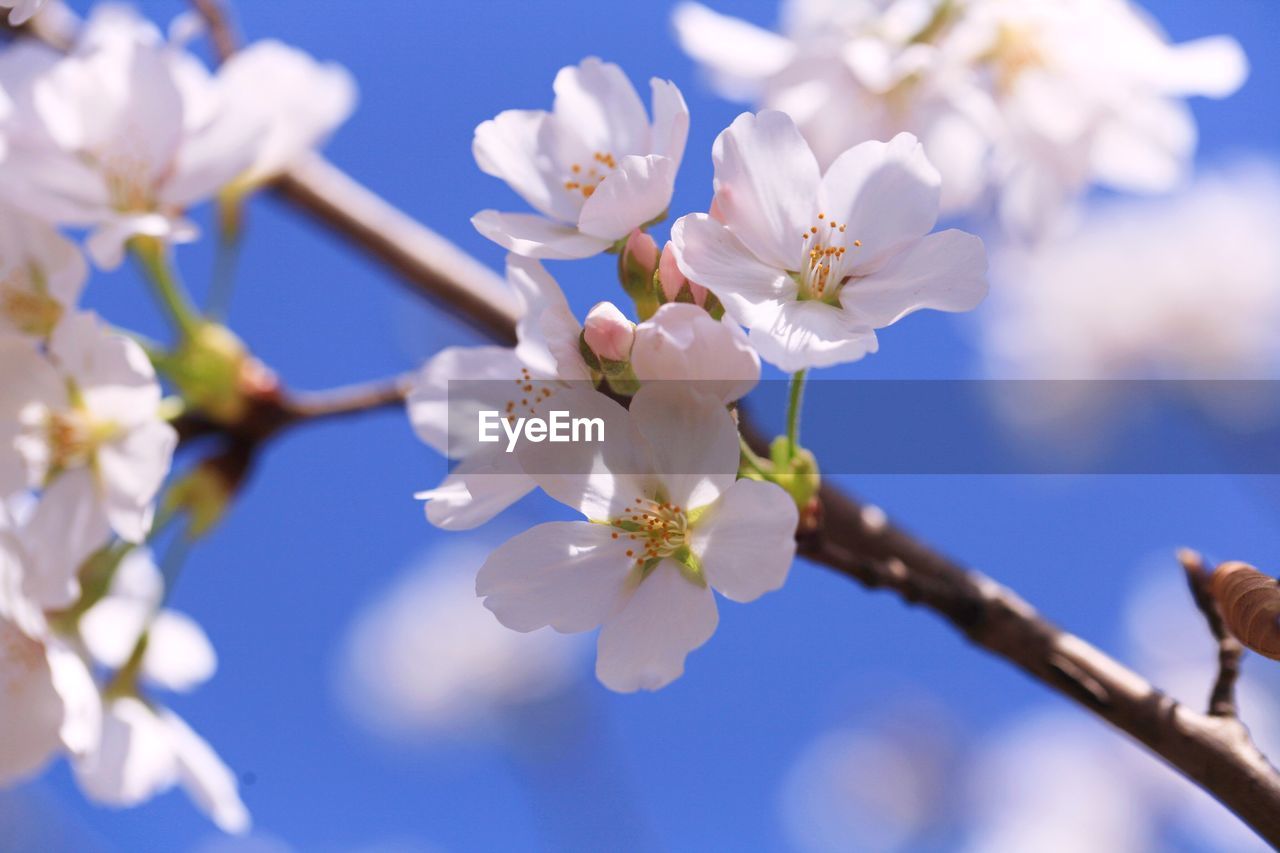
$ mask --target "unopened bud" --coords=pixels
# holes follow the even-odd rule
[[[688,280],[679,268],[673,244],[669,241],[663,250],[658,267],[658,277],[666,302],[691,302],[700,306],[705,306],[708,292],[704,287]]]
[[[637,229],[629,235],[619,256],[619,279],[625,291],[635,302],[639,319],[646,320],[657,310],[659,303],[655,281],[659,257],[656,243],[649,235]]]
[[[635,326],[616,306],[609,302],[601,302],[592,308],[586,317],[583,334],[586,344],[602,361],[625,362],[629,360],[635,333]]]

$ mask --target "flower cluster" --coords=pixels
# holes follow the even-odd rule
[[[761,378],[761,359],[793,374],[797,393],[806,369],[857,360],[877,348],[875,331],[922,307],[964,312],[985,296],[985,251],[977,238],[954,230],[930,234],[938,217],[941,179],[912,135],[861,142],[823,171],[790,115],[775,111],[742,115],[716,139],[714,197],[709,211],[680,217],[663,249],[649,232],[668,212],[690,120],[682,96],[671,82],[653,80],[653,121],[620,68],[590,57],[556,75],[553,111],[508,111],[476,128],[474,151],[479,168],[506,181],[538,214],[480,213],[472,220],[479,231],[506,249],[510,299],[520,318],[515,347],[454,347],[440,352],[420,370],[409,399],[409,416],[423,441],[457,461],[440,486],[421,493],[430,522],[447,529],[475,528],[537,488],[581,514],[586,520],[541,524],[515,537],[492,553],[477,574],[476,591],[502,623],[519,631],[599,629],[596,675],[614,690],[659,689],[682,674],[688,653],[709,640],[719,620],[716,596],[746,603],[782,586],[794,557],[796,528],[811,509],[818,482],[816,460],[798,442],[794,393],[788,431],[764,459],[740,435],[737,406]],[[604,425],[601,443],[525,443],[513,449],[475,440],[477,412],[491,409],[513,422],[556,406]],[[615,253],[621,288],[635,305],[636,320],[613,302],[598,302],[580,323],[540,259],[578,259],[603,252]]]
[[[171,422],[185,401],[165,398],[164,380],[186,392],[210,366],[222,330],[195,311],[170,266],[170,246],[197,236],[186,211],[217,196],[227,206],[288,167],[351,112],[355,91],[346,73],[272,41],[250,45],[213,74],[185,49],[178,36],[193,29],[176,25],[169,39],[127,7],[106,5],[96,9],[66,53],[20,38],[0,53],[0,501],[0,784],[28,777],[62,754],[71,761],[79,785],[92,800],[116,806],[134,805],[179,784],[224,831],[240,832],[250,825],[233,773],[188,725],[161,704],[158,692],[188,692],[212,677],[217,657],[197,623],[165,606],[169,583],[148,555],[165,528],[193,513],[174,487],[165,492],[179,436]],[[143,342],[79,306],[90,272],[85,254],[101,269],[118,265],[128,252],[137,256],[180,337],[174,348]],[[9,2],[15,26],[34,13],[40,2]],[[197,533],[193,518],[173,542],[175,554]],[[88,230],[84,251],[67,233]]]
[[[1052,228],[1085,188],[1094,183],[1129,191],[1170,190],[1187,170],[1195,142],[1194,123],[1181,99],[1189,95],[1227,96],[1240,86],[1247,72],[1243,54],[1235,41],[1221,36],[1173,46],[1129,0],[862,0],[834,3],[829,0],[790,0],[784,5],[783,36],[690,2],[678,7],[674,22],[684,49],[709,71],[713,81],[726,96],[757,101],[792,115],[824,164],[834,162],[848,146],[866,139],[886,139],[901,131],[915,132],[944,178],[942,202],[948,213],[976,209],[994,195],[1004,227],[1018,236],[1039,237]]]

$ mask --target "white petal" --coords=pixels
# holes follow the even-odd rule
[[[108,596],[97,603],[82,616],[79,623],[79,634],[88,652],[97,663],[116,670],[125,664],[134,650],[154,611],[153,607],[144,601],[117,596]]]
[[[669,206],[674,186],[676,163],[671,159],[654,155],[643,156],[629,155],[620,159],[618,167],[606,176],[583,206],[578,221],[578,227],[585,234],[612,242],[622,239],[635,229],[660,217]]]
[[[1184,103],[1146,98],[1130,102],[1122,120],[1109,121],[1097,130],[1089,152],[1090,166],[1096,181],[1116,188],[1142,192],[1163,192],[1175,188],[1188,171],[1195,148],[1197,132],[1194,120],[1188,107]]]
[[[820,176],[816,159],[791,118],[784,113],[765,109],[756,115],[744,113],[716,138],[713,149],[716,203],[725,223],[751,252],[764,263],[782,270],[798,267],[804,251],[802,236],[816,221]],[[689,276],[710,289],[710,283]]]
[[[54,332],[50,344],[50,351],[63,371],[76,381],[86,406],[95,418],[126,427],[153,420],[161,399],[161,391],[152,365],[141,346],[131,339],[110,330],[91,312],[81,312],[65,319]]]
[[[1225,36],[1215,36],[1188,41],[1171,47],[1169,61],[1161,68],[1163,89],[1170,94],[1197,95],[1220,98],[1231,95],[1242,86],[1249,73],[1248,60],[1241,46],[1235,39]]]
[[[955,312],[972,310],[985,298],[988,288],[986,277],[987,263],[985,250],[981,238],[953,229],[928,235],[891,258],[885,266],[866,278],[854,280],[846,284],[839,297],[844,309],[862,323],[875,328],[886,327],[911,312],[925,308]]]
[[[448,530],[467,530],[484,524],[536,488],[534,481],[524,473],[516,453],[505,453],[505,436],[501,448],[474,453],[457,465],[436,488],[418,493],[414,496],[426,501],[426,518],[435,526]]]
[[[685,579],[673,562],[664,559],[639,585],[621,610],[607,621],[599,636],[596,672],[600,681],[612,690],[623,692],[660,689],[683,674],[686,655],[710,639],[718,624],[718,614],[711,587],[700,587]]]
[[[46,647],[52,682],[63,704],[60,738],[67,750],[74,755],[83,754],[96,747],[101,736],[102,718],[101,698],[98,687],[85,663],[77,653],[58,641],[49,641]]]
[[[835,160],[823,178],[821,203],[827,216],[845,225],[847,242],[860,241],[862,247],[850,250],[858,267],[872,266],[900,245],[928,233],[936,222],[939,206],[941,179],[936,169],[929,163],[921,146],[914,136],[903,132],[887,143],[868,141],[851,148]]]
[[[780,268],[772,267],[758,260],[728,227],[705,214],[691,214],[680,218],[672,228],[672,241],[680,270],[688,279],[706,288],[715,294],[733,317],[747,326],[775,314],[778,301],[794,299],[798,285]]]
[[[742,398],[754,388],[760,378],[760,359],[740,328],[730,321],[716,321],[700,306],[684,303],[669,303],[660,307],[653,317],[637,326],[631,353],[632,368],[640,381],[678,380],[693,383],[697,390],[714,395],[726,403]]]
[[[579,205],[564,188],[565,177],[556,173],[550,168],[544,148],[544,129],[550,117],[546,111],[508,110],[476,127],[472,149],[477,164],[482,171],[504,181],[533,208],[546,216],[565,222],[576,221]]]
[[[159,713],[161,721],[167,729],[176,760],[178,778],[195,804],[223,831],[232,834],[243,834],[251,828],[250,816],[239,795],[236,777],[208,743],[172,712],[165,710]]]
[[[651,82],[653,119],[652,138],[649,148],[650,153],[670,159],[677,170],[680,166],[686,146],[690,120],[688,107],[678,87],[670,81],[653,78]]]
[[[555,522],[538,525],[503,544],[490,555],[477,574],[476,592],[504,626],[525,633],[548,625],[563,633],[583,632],[599,626],[618,607],[634,560],[626,554],[630,540],[609,526],[584,522]]]
[[[795,46],[783,37],[742,20],[717,13],[698,3],[686,2],[678,5],[673,14],[673,23],[682,48],[694,59],[705,66],[723,95],[738,100],[754,98],[762,82],[784,70],[794,56]]]
[[[482,235],[509,250],[525,257],[553,259],[580,259],[598,254],[609,247],[612,241],[580,233],[576,227],[556,223],[535,214],[504,213],[485,209],[471,219],[473,225]]]
[[[603,427],[603,441],[533,442],[522,438],[515,450],[524,471],[550,496],[593,520],[615,519],[634,499],[648,494],[652,481],[646,443],[636,430],[627,410],[607,396],[592,389],[585,383],[576,383],[573,387],[561,389],[545,405],[549,410],[569,412],[568,418],[599,419]]]
[[[4,723],[0,728],[0,783],[7,784],[30,775],[40,769],[60,747],[60,730],[64,717],[64,705],[54,685],[44,647],[6,619],[0,618],[0,696],[4,709]]]
[[[142,675],[150,683],[160,688],[177,692],[188,692],[209,680],[217,669],[217,658],[213,646],[202,628],[192,619],[184,614],[164,609],[154,617],[148,629],[148,643],[143,660]]]
[[[110,529],[93,481],[93,473],[85,468],[61,473],[43,493],[31,518],[22,530],[22,536],[29,558],[23,580],[25,595],[48,610],[70,606],[79,595],[78,570],[84,561],[107,542]]]
[[[653,460],[653,471],[666,488],[668,501],[683,508],[697,508],[710,504],[735,481],[740,457],[739,435],[737,427],[723,402],[717,397],[702,393],[682,382],[659,382],[642,387],[632,400],[630,411],[635,426],[649,444]]]
[[[177,433],[168,423],[157,420],[144,423],[126,433],[122,438],[101,447],[96,457],[103,490],[104,508],[112,527],[121,538],[129,542],[142,542],[150,530],[154,509],[152,504],[169,470],[177,443]]]
[[[691,548],[699,555],[706,578],[714,589],[733,601],[747,602],[783,586],[795,555],[795,535],[798,513],[794,500],[776,484],[740,479],[730,487],[696,524],[691,535]]]
[[[590,378],[590,372],[579,350],[579,338],[582,328],[572,312],[560,287],[539,261],[512,254],[507,257],[507,279],[522,307],[522,315],[516,330],[517,340],[516,353],[520,360],[535,376],[552,377],[568,380],[585,380]]]
[[[487,399],[470,400],[489,383],[512,382],[521,376],[521,362],[512,348],[492,346],[475,347],[451,347],[441,350],[427,362],[415,377],[407,399],[408,415],[418,437],[439,453],[459,458],[475,445],[479,409],[490,409],[498,403]],[[461,383],[455,386],[459,398],[450,401],[450,381]]]
[[[749,339],[764,360],[789,373],[812,367],[822,367],[857,360],[878,349],[874,331],[860,324],[851,314],[837,307],[814,301],[784,302],[766,323],[750,327]]]
[[[104,710],[102,734],[98,747],[75,762],[74,766],[77,782],[87,797],[98,802],[121,807],[135,806],[172,787],[177,778],[178,768],[168,729],[156,715],[139,700],[130,697],[113,700]]]
[[[577,135],[590,150],[608,153],[618,157],[629,154],[646,153],[650,127],[643,104],[624,72],[616,64],[603,62],[596,57],[588,57],[576,66],[564,67],[557,75],[553,85],[555,96],[553,111],[558,119],[574,129]]]

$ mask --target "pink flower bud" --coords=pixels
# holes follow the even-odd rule
[[[705,306],[707,292],[705,288],[688,280],[679,269],[673,244],[669,241],[663,250],[658,268],[658,277],[665,297],[668,302],[675,302],[685,283],[689,285],[695,304]]]
[[[589,348],[601,359],[619,362],[628,361],[635,333],[635,326],[616,306],[609,302],[601,302],[594,306],[587,315],[584,326],[584,338]]]
[[[651,273],[656,267],[658,263],[658,251],[656,243],[652,237],[646,233],[636,229],[628,236],[625,251],[632,261]]]

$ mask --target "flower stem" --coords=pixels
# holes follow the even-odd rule
[[[786,424],[787,452],[787,459],[794,458],[799,447],[799,431],[800,411],[806,374],[806,370],[799,370],[791,376]]]
[[[169,259],[166,245],[157,238],[143,236],[131,239],[131,247],[142,268],[156,300],[168,316],[175,329],[185,338],[193,337],[203,322],[199,314],[176,273]]]

